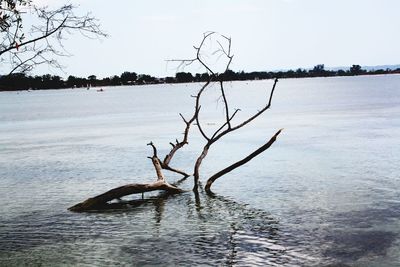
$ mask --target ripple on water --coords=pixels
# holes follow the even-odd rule
[[[88,213],[78,214],[66,212],[55,214],[40,213],[28,214],[1,221],[0,236],[0,252],[3,263],[8,264],[26,263],[39,256],[47,262],[88,263],[92,261],[103,264],[110,262],[142,265],[151,264],[178,264],[182,265],[205,264],[219,265],[232,264],[242,265],[250,262],[254,265],[294,265],[306,262],[312,263],[317,260],[287,242],[288,233],[282,234],[279,221],[266,212],[253,209],[225,198],[201,196],[201,202],[190,193],[179,196],[170,196],[164,199],[142,201],[140,205],[127,210],[112,211],[100,213]]]

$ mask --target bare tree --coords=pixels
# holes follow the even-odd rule
[[[88,38],[98,38],[107,36],[100,28],[98,21],[89,13],[82,15],[77,15],[75,6],[68,4],[56,9],[51,9],[47,7],[40,7],[33,4],[31,0],[0,0],[0,71],[6,74],[11,74],[16,72],[23,73],[28,72],[39,65],[46,64],[59,69],[64,68],[57,59],[70,55],[64,47],[63,42],[68,36],[77,32]]]
[[[148,145],[152,147],[154,156],[150,157],[156,170],[157,178],[156,182],[145,184],[132,184],[116,188],[98,196],[89,199],[70,208],[71,211],[81,211],[106,207],[108,202],[114,199],[131,194],[140,193],[157,190],[161,190],[171,194],[180,193],[184,191],[173,185],[168,184],[162,172],[162,168],[183,175],[183,180],[190,176],[186,172],[170,167],[170,163],[173,157],[178,150],[188,143],[189,132],[192,124],[195,122],[198,130],[206,142],[200,154],[195,161],[193,173],[194,181],[193,191],[198,195],[198,190],[200,178],[200,168],[203,161],[213,144],[220,140],[227,135],[236,131],[247,125],[268,110],[271,106],[274,93],[278,80],[275,78],[272,88],[265,98],[265,105],[257,112],[243,121],[234,123],[233,120],[240,109],[236,109],[232,112],[230,108],[228,99],[225,91],[224,84],[225,79],[224,75],[228,70],[233,58],[231,51],[231,38],[213,32],[209,32],[204,35],[202,40],[199,45],[194,47],[196,51],[196,57],[192,59],[174,60],[169,60],[178,63],[180,67],[198,63],[205,68],[209,75],[209,79],[199,90],[195,96],[194,113],[190,120],[186,120],[184,116],[180,114],[185,124],[184,135],[182,141],[170,142],[172,148],[162,161],[158,158],[156,146],[151,141]],[[200,117],[201,113],[201,102],[203,94],[211,84],[217,84],[220,92],[220,97],[224,104],[224,121],[210,134],[203,129]],[[211,193],[211,187],[214,181],[226,174],[248,162],[255,157],[271,147],[282,130],[281,128],[265,143],[257,149],[242,159],[232,164],[213,175],[208,179],[205,187],[206,193]],[[222,73],[218,73],[207,63],[205,58],[204,47],[206,43],[215,36],[216,34],[225,41],[225,44],[217,40],[218,48],[211,54],[225,57],[226,61]]]

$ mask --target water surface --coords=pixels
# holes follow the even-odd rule
[[[179,117],[179,111],[189,118],[193,110],[193,100],[190,96],[199,88],[200,84],[158,85],[106,88],[104,92],[80,89],[0,93],[0,265],[10,266],[31,265],[141,265],[249,265],[292,266],[305,265],[400,266],[400,189],[399,185],[400,161],[400,75],[302,79],[279,80],[271,109],[249,127],[221,140],[210,152],[201,169],[202,181],[217,171],[240,159],[264,143],[280,128],[285,129],[271,149],[244,166],[219,179],[214,185],[215,197],[208,197],[201,191],[198,196],[189,191],[181,195],[157,198],[153,192],[127,210],[98,213],[73,213],[66,210],[69,206],[109,189],[126,183],[152,181],[155,175],[150,161],[146,157],[152,152],[145,144],[153,140],[162,155],[168,151],[170,141],[180,138],[184,126]],[[272,81],[228,82],[225,89],[232,108],[242,108],[236,122],[256,112],[265,104]],[[207,132],[211,132],[223,118],[223,104],[218,97],[218,86],[212,86],[205,94],[200,118]],[[204,142],[197,131],[192,131],[188,146],[178,153],[171,164],[190,172]],[[180,176],[166,173],[170,183],[179,180]],[[191,189],[192,179],[179,185],[186,189]]]

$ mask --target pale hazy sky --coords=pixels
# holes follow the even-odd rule
[[[327,66],[349,66],[353,64],[368,65],[400,64],[400,0],[140,0],[122,0],[116,1],[94,0],[74,0],[70,3],[79,4],[79,11],[91,11],[101,22],[103,29],[111,36],[103,41],[87,40],[77,35],[66,42],[66,47],[74,56],[63,60],[67,74],[86,76],[92,74],[103,77],[130,71],[158,76],[174,75],[175,69],[165,63],[166,59],[191,57],[195,54],[192,45],[198,44],[205,31],[215,31],[232,37],[232,44],[235,57],[231,67],[234,71],[243,70],[248,71],[286,69],[302,67],[307,68],[319,64]],[[65,2],[60,0],[36,0],[39,2],[55,5]]]

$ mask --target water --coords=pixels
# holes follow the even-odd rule
[[[400,164],[400,75],[338,78],[289,79],[278,82],[272,108],[250,126],[222,140],[211,149],[201,169],[203,185],[209,176],[259,147],[280,128],[284,130],[272,147],[249,163],[216,181],[213,186],[215,197],[206,196],[202,191],[197,195],[189,191],[181,195],[157,197],[156,193],[147,193],[142,202],[137,195],[126,199],[138,199],[137,204],[128,209],[98,213],[71,213],[67,208],[89,197],[127,183],[152,181],[155,176],[151,163],[147,158],[152,152],[145,144],[153,140],[162,156],[169,150],[168,143],[181,135],[184,126],[178,115],[179,111],[189,118],[193,109],[193,100],[190,96],[199,88],[200,84],[160,85],[108,88],[103,93],[82,89],[0,93],[0,266],[40,265],[45,266],[70,265],[90,266],[129,265],[227,265],[296,266],[301,265],[400,266]],[[241,108],[235,123],[261,109],[273,81],[227,82],[226,91],[232,108]],[[211,132],[223,118],[223,105],[218,96],[218,86],[212,86],[203,97],[201,120],[207,132]],[[189,144],[176,155],[171,165],[190,172],[204,142],[197,130],[190,134]],[[179,186],[189,190],[193,183],[191,177]],[[180,180],[178,175],[165,173],[169,182]]]

